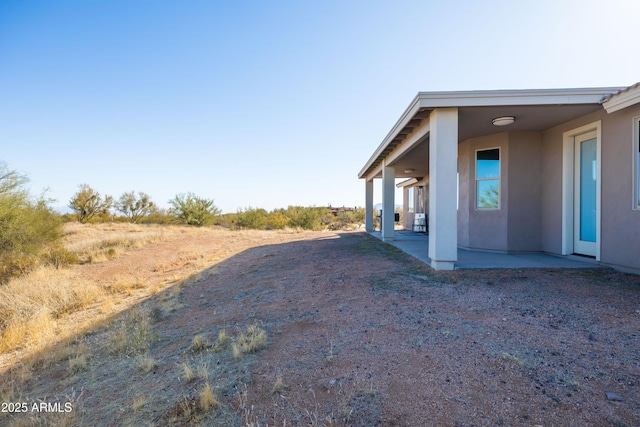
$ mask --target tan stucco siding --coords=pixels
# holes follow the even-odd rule
[[[640,226],[640,211],[632,209],[633,162],[633,148],[632,134],[633,118],[640,115],[640,105],[609,114],[602,110],[550,129],[543,133],[542,152],[541,231],[541,249],[545,252],[561,254],[562,250],[562,173],[563,133],[597,121],[601,121],[601,197],[600,262],[630,269],[640,269]]]
[[[541,193],[542,197],[541,208],[541,251],[549,253],[562,254],[562,239],[563,231],[562,227],[563,181],[563,133],[604,119],[606,114],[604,110],[601,110],[555,127],[542,133],[542,154]]]
[[[508,213],[508,251],[540,251],[541,215],[540,201],[541,197],[541,184],[540,180],[542,157],[542,135],[538,132],[510,132],[508,136]]]
[[[471,178],[472,161],[470,152],[472,143],[468,140],[459,144],[458,150],[459,160],[458,159],[459,187],[458,214],[458,245],[467,248],[470,246],[469,241],[470,218],[469,217],[470,204]]]
[[[640,116],[640,104],[602,117],[602,198],[601,233],[601,262],[640,270],[640,210],[633,210],[633,161],[637,161],[638,152],[633,153],[633,118]]]
[[[508,197],[507,193],[508,185],[508,133],[500,133],[483,137],[470,139],[462,143],[465,152],[466,160],[459,154],[461,161],[466,161],[468,169],[468,175],[465,170],[466,177],[460,176],[460,192],[467,199],[465,205],[460,202],[458,216],[463,218],[468,215],[468,231],[463,229],[463,235],[468,235],[468,248],[502,251],[508,251],[508,221]],[[494,210],[480,210],[476,208],[476,195],[475,164],[476,150],[500,148],[500,209]],[[459,238],[459,244],[463,247],[467,246]]]

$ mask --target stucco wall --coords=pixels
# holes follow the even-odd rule
[[[632,152],[633,144],[633,135],[632,128],[633,118],[640,116],[640,104],[632,108],[628,108],[608,115],[603,119],[602,128],[602,203],[601,230],[601,261],[615,265],[636,269],[640,269],[640,210],[633,210],[633,161],[637,161],[637,153]]]
[[[563,195],[562,191],[563,173],[563,133],[602,119],[606,113],[602,110],[563,124],[545,131],[542,135],[541,196],[541,251],[549,253],[562,254],[562,209]]]
[[[470,183],[472,162],[470,151],[471,142],[467,140],[459,144],[458,151],[458,168],[459,188],[458,213],[457,217],[458,223],[458,245],[467,248],[469,247],[469,223],[470,197]]]
[[[460,175],[460,193],[466,192],[468,194],[465,206],[460,200],[458,217],[468,215],[468,245],[459,244],[464,247],[489,250],[508,251],[508,221],[508,199],[507,195],[508,183],[508,164],[509,154],[507,133],[500,133],[483,137],[470,139],[461,145],[468,144],[468,149],[464,148],[466,155],[466,160],[459,152],[460,162],[467,162],[468,174],[465,179]],[[476,210],[475,152],[479,149],[500,148],[500,210]],[[465,209],[467,213],[460,212]]]
[[[545,252],[561,254],[562,250],[562,164],[563,133],[600,120],[601,124],[601,198],[600,261],[609,264],[627,269],[640,270],[640,211],[632,209],[633,156],[638,154],[632,152],[633,143],[632,138],[633,117],[640,116],[640,106],[635,106],[610,114],[603,110],[579,118],[543,132],[542,152],[541,227],[541,249]]]
[[[508,168],[507,172],[508,178],[507,198],[508,202],[508,251],[540,251],[540,236],[541,210],[540,206],[541,192],[540,176],[542,159],[542,135],[538,132],[509,132],[508,137]]]

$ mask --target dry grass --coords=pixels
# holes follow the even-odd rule
[[[147,354],[138,356],[137,363],[137,367],[145,373],[150,373],[158,366],[158,362],[154,358]]]
[[[70,371],[75,372],[83,371],[87,369],[88,361],[88,352],[85,343],[80,343],[71,351],[71,355],[69,357],[69,367]]]
[[[225,329],[223,329],[218,332],[218,336],[216,341],[211,348],[212,352],[218,353],[224,351],[231,339],[227,334]]]
[[[113,353],[124,353],[128,355],[138,353],[149,348],[155,337],[153,333],[151,317],[148,311],[137,308],[130,310],[123,320],[120,321],[118,326],[110,330],[108,339],[109,349]]]
[[[193,381],[195,378],[195,374],[193,370],[190,365],[186,363],[182,363],[180,366],[181,373],[181,377],[186,383]]]
[[[277,376],[271,391],[272,394],[278,394],[282,393],[285,389],[286,387],[281,376]]]
[[[179,232],[183,227],[176,227],[153,225],[137,225],[124,223],[83,225],[78,223],[70,223],[65,226],[64,244],[67,249],[78,256],[81,261],[90,263],[103,262],[122,255],[132,250],[138,249],[147,245],[160,242]]]
[[[6,351],[25,346],[32,346],[38,348],[44,343],[49,342],[51,337],[55,334],[56,320],[62,316],[86,307],[101,299],[104,295],[104,289],[96,284],[89,283],[67,270],[58,270],[51,266],[39,268],[30,275],[21,277],[11,281],[7,285],[0,287],[0,332],[2,336],[0,343],[0,351]]]
[[[133,291],[144,288],[148,287],[148,283],[144,279],[133,276],[124,276],[120,275],[111,279],[109,283],[105,287],[108,292],[113,293],[125,293],[129,295],[133,295]]]
[[[246,370],[254,359],[248,357],[237,363],[231,357],[232,343],[241,359],[243,354],[253,353],[267,346],[267,333],[255,324],[228,335],[227,329],[220,329],[210,336],[208,332],[192,336],[190,359],[178,362],[168,374],[165,369],[174,363],[155,351],[156,337],[152,326],[170,317],[171,313],[184,307],[182,290],[193,283],[207,279],[213,270],[193,274],[230,255],[235,249],[224,242],[222,249],[203,255],[191,246],[178,249],[178,257],[157,264],[147,277],[142,269],[135,275],[125,273],[117,275],[120,262],[105,266],[76,265],[64,268],[45,267],[0,288],[0,354],[1,367],[10,369],[7,380],[0,384],[0,396],[3,402],[29,395],[39,378],[64,378],[65,384],[75,384],[78,390],[88,390],[95,398],[104,399],[105,406],[113,409],[116,401],[119,409],[112,414],[124,414],[119,422],[133,425],[149,416],[152,408],[151,395],[139,384],[154,380],[157,366],[180,389],[168,399],[176,404],[176,414],[181,421],[209,419],[222,420],[218,425],[228,425],[227,421],[233,418],[230,407],[218,400],[220,396],[230,396],[240,379],[244,382],[249,376]],[[121,225],[73,225],[66,239],[97,236],[96,230],[106,233],[117,232]],[[71,415],[45,419],[39,416],[24,422],[33,424],[77,422]],[[101,396],[102,390],[113,389],[113,383],[122,382],[124,378],[133,379],[128,390],[121,396],[110,391]],[[110,276],[89,276],[85,271],[108,271]],[[186,232],[199,236],[211,230],[193,229]],[[85,253],[85,262],[95,260],[97,255]],[[49,398],[63,399],[56,390]],[[110,253],[118,255],[124,253],[119,247]],[[171,420],[172,412],[168,409],[166,421]],[[233,377],[225,376],[229,369],[235,373]],[[112,239],[107,243],[101,250],[112,245]]]
[[[213,391],[210,384],[206,383],[200,391],[199,396],[199,400],[200,408],[205,411],[212,409],[217,408],[220,404],[216,395]]]
[[[139,411],[145,406],[149,403],[149,402],[146,396],[142,395],[137,395],[133,398],[131,407],[134,413]]]
[[[234,344],[242,354],[247,354],[254,353],[266,347],[267,345],[267,336],[265,330],[256,325],[249,325],[246,332],[239,335],[236,342]],[[235,355],[235,349],[234,351],[234,357]]]
[[[208,346],[208,342],[204,336],[200,334],[196,334],[192,339],[191,346],[191,351],[198,352],[203,350]]]
[[[526,362],[515,355],[507,352],[502,352],[501,357],[502,359],[510,361],[521,367],[525,365],[527,363]]]
[[[18,350],[36,351],[75,332],[80,327],[76,317],[64,332],[61,322],[73,315],[96,305],[96,312],[82,319],[85,324],[103,319],[117,310],[122,299],[141,291],[154,294],[173,284],[170,280],[162,284],[155,283],[151,285],[145,278],[132,275],[115,276],[105,283],[84,279],[77,268],[60,268],[51,265],[39,267],[29,274],[14,279],[0,287],[0,353]],[[99,224],[85,225],[73,223],[65,225],[64,248],[84,262],[93,262],[110,259],[150,244],[185,235],[205,233],[211,231],[176,226],[137,225],[131,224]],[[177,287],[162,304],[165,311],[172,312],[182,307],[176,298],[182,287]]]

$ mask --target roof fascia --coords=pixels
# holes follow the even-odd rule
[[[419,181],[418,180],[417,178],[410,178],[397,184],[396,185],[397,188],[401,188],[415,184]]]
[[[640,103],[640,84],[636,84],[621,92],[613,95],[607,99],[602,103],[607,113],[612,113],[623,109],[636,104]]]
[[[476,91],[442,92],[419,92],[417,97],[421,108],[493,106],[538,105],[586,104],[599,104],[604,97],[620,90],[619,86],[606,88],[562,89],[518,90]]]

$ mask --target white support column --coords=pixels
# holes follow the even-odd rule
[[[393,241],[394,237],[394,229],[395,207],[394,197],[395,193],[395,170],[393,166],[387,166],[385,161],[382,173],[382,202],[383,206],[382,229],[382,237],[384,241]]]
[[[373,232],[373,179],[369,180],[365,178],[365,232]]]
[[[433,268],[437,270],[453,270],[457,257],[457,173],[458,151],[458,108],[436,108],[430,115],[429,164],[429,257]]]

